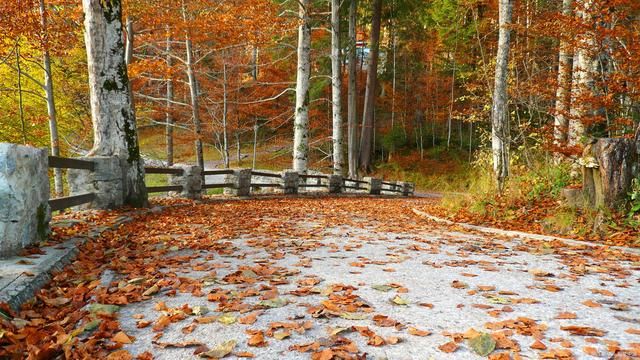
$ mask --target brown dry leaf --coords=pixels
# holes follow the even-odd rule
[[[250,325],[254,324],[257,320],[257,315],[258,317],[261,313],[260,311],[256,311],[251,313],[246,316],[239,318],[238,321],[241,324]]]
[[[595,336],[600,337],[605,335],[606,331],[591,327],[585,326],[564,326],[560,329],[569,332],[573,335],[584,336]]]
[[[123,349],[112,352],[106,358],[106,360],[132,360],[133,358],[129,351]]]
[[[438,349],[443,352],[447,353],[451,353],[455,352],[458,348],[458,346],[455,342],[451,341],[451,342],[446,343],[439,346]]]
[[[595,357],[599,357],[600,356],[599,351],[595,348],[590,346],[587,346],[583,347],[583,352],[588,355]]]
[[[136,322],[136,327],[139,328],[139,329],[148,327],[152,322],[147,320],[140,320]]]
[[[218,317],[219,316],[207,316],[205,317],[199,317],[195,319],[196,322],[200,324],[209,324],[217,321]]]
[[[629,328],[624,331],[630,334],[636,335],[640,335],[640,329],[630,328]]]
[[[502,352],[498,353],[493,353],[488,356],[488,360],[511,360],[511,357],[509,353],[505,352]]]
[[[255,331],[251,336],[248,341],[248,345],[250,346],[257,347],[263,347],[267,345],[267,342],[265,342],[264,334],[263,331]]]
[[[532,345],[531,343],[530,348],[537,350],[546,350],[547,348],[547,346],[539,340],[536,340]]]
[[[582,302],[583,305],[593,308],[599,308],[603,306],[599,303],[592,300],[587,300]]]
[[[387,316],[378,314],[379,315],[374,315],[372,319],[377,326],[384,327],[391,327],[396,326],[397,323],[398,325],[398,322],[392,319]]]
[[[122,331],[120,331],[111,338],[112,341],[117,343],[126,344],[131,344],[132,342],[131,338],[128,336]]]
[[[590,289],[590,291],[594,294],[599,294],[604,296],[613,297],[616,295],[612,292],[608,290],[604,289]]]
[[[161,331],[167,327],[171,322],[171,318],[169,316],[163,315],[156,322],[153,327],[153,330],[157,332]]]
[[[463,338],[468,339],[474,338],[480,335],[481,333],[476,330],[472,328],[469,328],[463,335],[462,334]]]
[[[253,353],[245,351],[241,351],[243,352],[237,352],[233,354],[236,356],[242,358],[254,358],[255,356]]]
[[[454,280],[451,285],[453,288],[460,289],[464,289],[468,288],[468,285],[465,283],[458,280]]]
[[[551,359],[566,360],[570,360],[574,359],[574,357],[571,351],[566,349],[553,349],[553,350],[543,353],[540,354],[541,359]]]
[[[71,300],[70,298],[61,297],[58,297],[54,298],[46,298],[43,300],[47,305],[52,306],[59,307],[67,304],[72,301]]]
[[[312,360],[329,360],[333,359],[334,355],[334,351],[330,349],[325,349],[320,352],[312,354]]]
[[[422,337],[427,336],[431,334],[431,332],[426,330],[420,330],[414,327],[409,327],[408,329],[408,333],[415,336],[419,336]]]
[[[556,319],[577,319],[577,315],[575,313],[567,312],[560,312],[556,317]]]

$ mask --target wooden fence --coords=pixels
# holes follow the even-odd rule
[[[202,190],[213,189],[238,189],[238,179],[227,175],[238,175],[238,170],[230,169],[202,170]],[[250,180],[248,186],[250,190],[266,188],[280,189],[285,190],[285,173],[279,173],[266,170],[250,170]],[[331,183],[332,175],[297,173],[298,181],[296,187],[305,191],[314,191],[322,189],[331,189]],[[96,199],[96,193],[86,193],[76,195],[50,199],[49,204],[53,212],[89,203]],[[78,169],[95,172],[95,163],[89,160],[77,159],[49,156],[48,161],[49,168],[72,169]],[[339,177],[339,192],[353,192],[370,191],[372,185],[369,181]],[[177,167],[145,167],[145,174],[159,174],[179,177],[185,175],[185,169]],[[381,185],[378,193],[382,192],[407,195],[403,185],[393,182],[381,181]],[[175,184],[160,186],[147,186],[147,193],[181,192],[185,189],[184,185]],[[224,176],[224,180],[211,183],[206,182],[207,176],[217,176]]]

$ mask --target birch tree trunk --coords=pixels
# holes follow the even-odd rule
[[[21,122],[21,126],[23,141],[24,146],[27,144],[27,140],[26,125],[24,115],[24,107],[22,87],[22,70],[21,65],[20,44],[17,42],[15,51],[16,55],[17,84],[19,101],[19,117]]]
[[[298,45],[297,54],[298,58],[297,67],[296,90],[296,102],[294,126],[293,165],[293,170],[300,172],[306,172],[308,168],[309,138],[309,119],[308,115],[309,97],[310,69],[311,31],[309,12],[310,0],[299,0],[299,16],[301,20],[298,33]]]
[[[362,171],[367,172],[371,169],[371,162],[373,149],[374,125],[374,116],[376,96],[378,59],[379,51],[380,28],[382,0],[374,0],[371,35],[370,56],[367,71],[367,81],[365,95],[365,100],[362,127],[360,143],[360,151],[359,164]]]
[[[348,149],[349,177],[353,179],[357,177],[357,86],[356,88],[357,72],[356,43],[357,0],[351,0],[349,11],[349,38],[348,69]]]
[[[497,189],[499,193],[503,192],[506,179],[509,175],[509,158],[510,132],[508,110],[507,80],[508,76],[508,66],[510,47],[510,27],[512,16],[513,0],[499,0],[499,31],[498,48],[496,60],[495,82],[494,87],[492,111],[492,147],[494,172],[497,180]]]
[[[53,82],[52,78],[50,54],[48,48],[48,33],[47,14],[44,0],[39,0],[39,8],[41,19],[41,25],[44,36],[43,58],[44,78],[44,88],[47,104],[47,109],[49,120],[50,139],[51,155],[56,156],[60,156],[59,138],[57,124],[57,115],[55,103]],[[54,168],[54,193],[57,198],[63,196],[64,187],[63,186],[63,174],[62,169]]]
[[[331,13],[332,35],[331,53],[332,69],[332,93],[333,127],[333,166],[334,174],[338,175],[342,175],[343,169],[343,139],[341,106],[341,87],[342,81],[340,51],[341,51],[340,42],[340,0],[331,0]]]
[[[173,79],[171,77],[167,79],[166,90],[166,106],[165,115],[166,121],[165,130],[166,146],[167,166],[172,166],[174,163],[173,129],[174,121],[173,116],[171,112],[172,102],[174,98]],[[172,40],[170,35],[167,36],[166,53],[166,58],[167,68],[171,69],[172,65],[171,48],[171,42]],[[169,35],[169,30],[167,32]]]
[[[124,203],[139,208],[147,205],[147,194],[144,182],[144,166],[140,155],[135,118],[129,94],[129,82],[124,53],[121,0],[83,0],[85,35],[89,80],[90,98],[94,136],[94,145],[89,155],[119,156],[125,165],[124,186]]]
[[[223,60],[223,159],[225,168],[229,168],[230,164],[229,157],[228,130],[227,127],[228,105],[227,82],[227,73],[226,56]]]
[[[586,132],[584,122],[585,118],[590,115],[590,111],[588,102],[585,98],[591,93],[595,92],[594,77],[598,67],[597,60],[591,53],[595,47],[595,42],[594,35],[590,30],[578,37],[573,65],[573,82],[572,86],[570,119],[568,129],[568,142],[569,146],[576,146],[581,144],[584,138]],[[577,9],[577,17],[585,24],[592,28],[594,19],[589,13],[592,4],[592,0],[586,0],[582,6]]]
[[[558,80],[556,95],[554,129],[554,139],[556,147],[560,147],[565,146],[567,141],[568,123],[567,116],[570,110],[570,99],[572,71],[572,56],[570,43],[564,37],[560,41],[559,51]],[[573,0],[563,0],[563,16],[568,19],[572,13]]]
[[[202,138],[202,130],[200,117],[199,100],[198,87],[196,75],[194,69],[193,52],[191,40],[188,29],[185,32],[185,41],[186,61],[188,82],[190,93],[192,112],[192,116],[194,124],[196,160],[198,166],[202,169],[204,169],[204,162]],[[185,4],[183,0],[182,5],[182,11],[183,19],[186,23],[188,20],[186,14]]]

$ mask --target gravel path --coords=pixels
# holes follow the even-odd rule
[[[149,296],[148,300],[123,306],[118,315],[121,329],[133,342],[123,347],[135,356],[147,352],[159,359],[180,359],[199,358],[194,352],[214,349],[227,340],[237,343],[225,358],[254,355],[258,359],[338,359],[340,355],[371,359],[482,359],[470,345],[485,332],[491,334],[496,349],[488,356],[493,359],[525,359],[552,358],[607,359],[625,352],[630,356],[640,355],[640,263],[638,257],[600,249],[490,236],[426,222],[405,212],[395,218],[393,226],[382,222],[382,214],[363,213],[341,223],[330,209],[336,204],[327,203],[324,213],[289,217],[286,211],[245,221],[245,233],[225,240],[225,249],[170,248],[159,262],[166,264],[161,270],[182,282],[177,291],[165,288]],[[103,283],[121,287],[128,280],[116,272],[108,271],[103,274]],[[282,224],[308,234],[294,236],[277,224]],[[185,234],[166,234],[176,239]],[[144,232],[130,236],[146,236]]]

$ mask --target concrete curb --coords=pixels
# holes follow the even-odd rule
[[[91,229],[87,235],[83,237],[72,238],[62,243],[41,248],[46,254],[34,257],[15,256],[0,260],[0,303],[6,303],[14,310],[19,310],[20,306],[31,299],[36,293],[50,281],[54,273],[60,271],[67,265],[73,261],[77,255],[80,247],[90,239],[100,236],[104,231],[113,230],[125,223],[133,221],[133,215],[142,213],[138,210],[118,217],[111,226],[102,226]],[[158,211],[154,208],[145,210],[144,212]]]
[[[469,229],[491,234],[509,236],[544,241],[560,241],[569,245],[588,246],[594,248],[601,248],[605,247],[635,255],[640,255],[640,249],[616,246],[609,246],[601,244],[552,236],[547,235],[535,234],[517,231],[486,227],[464,223],[460,223],[437,217],[416,209],[412,207],[412,211],[419,216],[435,222],[450,225],[454,225]]]

